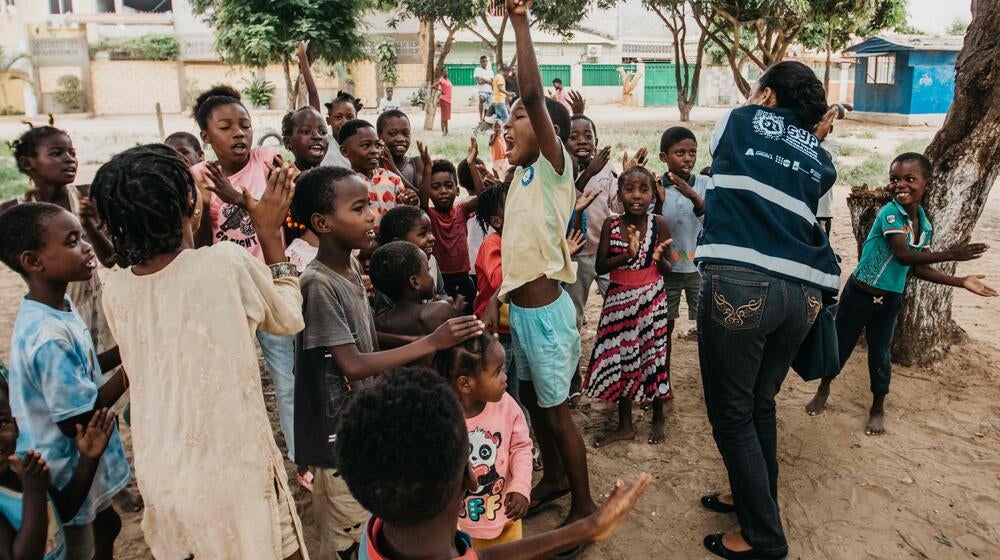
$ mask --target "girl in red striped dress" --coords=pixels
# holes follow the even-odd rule
[[[655,177],[643,167],[631,167],[620,176],[618,195],[625,209],[624,215],[608,217],[603,226],[596,261],[597,274],[610,273],[611,286],[604,302],[585,383],[587,396],[618,403],[619,426],[593,443],[598,447],[617,441],[635,439],[635,432],[632,423],[632,402],[653,401],[652,431],[647,443],[661,443],[666,435],[662,402],[672,396],[669,379],[670,340],[667,302],[663,277],[671,271],[669,246],[671,242],[669,229],[664,217],[649,212],[658,191]]]

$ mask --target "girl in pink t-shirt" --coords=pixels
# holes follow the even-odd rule
[[[477,488],[466,492],[459,518],[459,528],[473,538],[473,547],[478,550],[489,546],[522,539],[521,519],[528,509],[532,471],[532,446],[525,417],[518,403],[506,392],[507,375],[504,371],[504,349],[498,340],[488,332],[435,355],[434,368],[448,380],[463,407],[470,443],[469,461]]]
[[[257,200],[266,188],[269,170],[280,158],[278,151],[270,147],[253,148],[253,129],[249,113],[240,100],[240,94],[229,86],[216,86],[201,94],[196,101],[194,116],[200,128],[203,141],[212,147],[217,157],[217,161],[200,163],[190,168],[197,184],[205,190],[205,211],[209,219],[204,221],[198,233],[199,244],[205,245],[231,241],[243,247],[256,257],[263,260],[263,254],[244,202],[244,191]]]

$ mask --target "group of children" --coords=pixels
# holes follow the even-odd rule
[[[527,16],[530,1],[507,0],[517,45],[519,96],[493,143],[503,144],[499,169],[487,168],[474,137],[463,162],[434,159],[421,143],[412,157],[409,117],[395,107],[383,106],[375,125],[357,118],[361,103],[342,91],[322,111],[303,45],[298,52],[311,103],[284,116],[281,140],[293,163],[269,146],[253,147],[253,120],[234,89],[218,85],[199,96],[193,113],[202,137],[183,132],[115,155],[85,189],[75,185],[77,161],[70,136],[51,126],[31,129],[14,146],[19,168],[32,180],[32,190],[0,216],[0,257],[29,286],[13,329],[9,386],[0,393],[0,547],[17,558],[110,558],[120,523],[110,500],[131,478],[111,407],[129,389],[136,478],[146,503],[142,529],[157,558],[308,558],[302,528],[264,405],[256,348],[260,348],[274,382],[281,432],[301,485],[309,491],[320,539],[318,558],[570,558],[588,543],[610,537],[651,481],[645,473],[627,490],[621,482],[601,508],[592,499],[585,445],[569,409],[579,393],[618,404],[619,426],[594,442],[595,447],[633,438],[632,405],[643,402],[653,408],[650,445],[666,438],[664,403],[674,395],[670,380],[671,342],[683,292],[692,318],[700,300],[700,275],[694,261],[711,177],[693,172],[699,144],[690,129],[671,126],[660,137],[661,177],[648,170],[644,150],[617,170],[578,94],[568,107],[544,94]],[[889,169],[896,198],[880,213],[859,265],[844,291],[838,323],[843,363],[863,327],[867,331],[874,403],[868,432],[879,433],[889,374],[888,345],[909,265],[922,278],[996,296],[978,277],[951,278],[925,265],[979,257],[987,247],[977,244],[929,253],[930,227],[919,205],[931,170],[924,156],[904,153]],[[583,311],[595,281],[605,300],[585,375],[579,379]],[[525,539],[522,521],[568,494],[572,499],[565,519],[555,531]],[[808,409],[822,411],[829,391],[827,378]],[[531,486],[536,446],[543,476]],[[98,279],[96,263],[120,267]],[[715,508],[731,507],[731,497],[716,497]],[[211,146],[215,159],[208,162],[201,145]]]

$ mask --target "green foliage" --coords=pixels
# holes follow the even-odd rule
[[[426,103],[426,92],[424,88],[422,88],[415,91],[411,94],[409,98],[409,102],[411,106],[416,107],[424,108]]]
[[[847,168],[841,175],[839,181],[850,186],[860,186],[865,184],[872,188],[876,188],[884,186],[888,181],[888,170],[890,159],[886,156],[879,153],[875,153],[865,158],[857,165]]]
[[[486,2],[478,0],[377,0],[377,8],[393,14],[392,18],[389,23],[390,27],[394,27],[400,22],[408,17],[440,23],[449,27],[456,25],[461,26],[468,24],[474,20],[480,11],[486,9]]]
[[[310,40],[310,53],[327,62],[352,61],[364,58],[365,39],[361,33],[363,13],[375,4],[370,0],[191,0],[192,11],[214,29],[216,48],[227,63],[259,68],[291,56],[298,41]]]
[[[394,86],[398,81],[397,63],[398,57],[394,41],[390,38],[384,38],[375,46],[375,57],[377,64],[379,80],[384,84]]]
[[[857,36],[863,39],[880,31],[905,23],[905,0],[817,0],[812,3],[810,19],[800,38],[800,42],[807,47],[824,51],[829,47],[833,53],[848,47]]]
[[[7,200],[23,193],[27,190],[28,186],[26,177],[18,171],[8,143],[5,141],[0,141],[0,200]]]
[[[91,48],[91,57],[100,52],[109,52],[116,59],[139,60],[172,61],[178,60],[180,52],[179,44],[173,35],[145,35],[140,37],[130,38],[103,39]]]
[[[573,38],[573,29],[578,26],[588,12],[594,8],[603,9],[613,8],[618,2],[614,0],[535,0],[531,9],[531,17],[537,21],[537,27],[543,30],[556,33],[568,39]]]
[[[257,107],[268,107],[276,89],[275,84],[264,78],[255,76],[249,80],[243,80],[246,85],[241,92],[249,99],[252,106]]]
[[[81,86],[80,80],[77,76],[66,74],[57,79],[57,84],[60,89],[55,92],[54,97],[57,103],[69,112],[82,112],[85,107],[86,96]]]
[[[969,24],[969,21],[965,20],[966,19],[956,17],[952,22],[946,29],[946,33],[950,35],[963,35],[965,34]]]

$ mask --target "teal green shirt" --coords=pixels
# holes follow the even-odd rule
[[[854,274],[856,279],[870,286],[893,293],[903,293],[910,266],[904,265],[895,258],[888,241],[888,236],[901,234],[906,236],[906,240],[910,248],[915,251],[924,251],[930,246],[932,235],[932,227],[922,207],[919,207],[920,234],[919,239],[914,239],[912,224],[906,212],[894,198],[880,209],[870,232],[863,246],[862,254]]]

